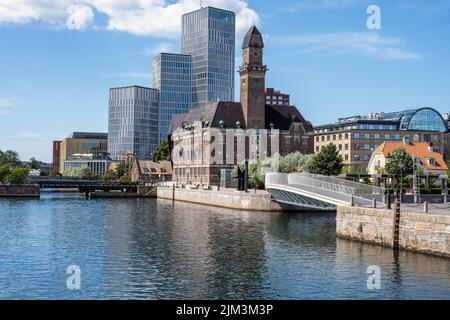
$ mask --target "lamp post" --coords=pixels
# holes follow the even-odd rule
[[[388,174],[388,189],[387,204],[387,208],[390,209],[391,209],[391,198],[390,194],[391,188],[390,175],[389,170],[387,170]],[[389,152],[386,157],[386,170],[388,167],[392,162],[392,158],[390,154]]]

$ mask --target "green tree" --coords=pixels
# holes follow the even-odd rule
[[[12,168],[10,164],[5,164],[0,166],[0,182],[5,182],[5,179],[7,175],[11,173],[11,170]]]
[[[131,182],[131,178],[128,176],[123,175],[123,176],[119,178],[119,182],[122,183],[129,183]]]
[[[343,166],[343,161],[336,147],[332,142],[326,146],[318,153],[314,156],[308,166],[308,170],[310,173],[330,176],[333,175],[337,175],[341,173]]]
[[[153,156],[153,160],[156,161],[170,161],[171,159],[170,148],[169,144],[167,140],[163,140],[157,147],[154,152]]]
[[[83,179],[87,179],[90,180],[95,178],[96,176],[89,167],[83,167],[81,171],[81,176]]]
[[[40,168],[43,163],[43,162],[36,160],[33,156],[29,161],[29,165],[31,169],[40,169]]]
[[[391,163],[386,165],[386,171],[388,175],[392,176],[398,180],[403,174],[403,178],[404,177],[413,173],[413,160],[411,156],[406,152],[404,148],[397,148],[391,156]]]
[[[10,150],[4,152],[0,150],[0,165],[9,164],[13,166],[17,166],[21,165],[20,157],[19,156],[17,152]]]
[[[313,158],[313,155],[304,155],[297,151],[297,152],[289,154],[283,157],[279,157],[279,172],[286,173],[298,172],[302,172],[307,170],[309,164]],[[277,157],[272,158],[275,160]]]
[[[23,184],[25,183],[27,179],[29,174],[29,170],[28,168],[20,167],[14,167],[11,171],[6,177],[5,179],[6,183],[15,184]]]
[[[116,172],[111,170],[106,172],[105,173],[100,179],[100,181],[105,182],[113,182],[117,180]]]
[[[131,168],[132,164],[132,162],[131,161],[123,160],[121,161],[120,161],[115,170],[117,179],[118,178],[120,178],[129,172]]]

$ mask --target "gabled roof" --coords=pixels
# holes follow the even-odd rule
[[[197,121],[207,121],[211,127],[219,127],[219,122],[223,120],[225,127],[235,127],[237,121],[240,121],[243,128],[245,123],[241,104],[236,102],[213,102],[192,108],[188,113],[173,115],[171,123],[170,132],[172,132],[183,125],[184,123],[190,125]]]
[[[439,171],[447,171],[448,167],[443,159],[441,154],[435,151],[429,151],[430,143],[424,142],[414,142],[406,143],[402,141],[400,142],[385,142],[380,145],[373,153],[382,153],[386,157],[390,152],[391,156],[396,149],[402,148],[412,157],[418,158],[422,167],[428,170]],[[427,159],[432,157],[435,161],[436,165],[430,165]]]
[[[270,128],[271,122],[274,126],[274,129],[285,130],[289,130],[293,122],[298,122],[302,123],[306,132],[313,131],[313,127],[311,123],[305,120],[303,116],[295,106],[283,107],[266,105],[265,112],[266,128]]]
[[[254,47],[263,48],[264,44],[262,40],[262,36],[256,26],[252,26],[247,33],[244,38],[243,42],[242,49],[244,49],[248,47]],[[257,39],[261,41],[255,41],[256,39]]]

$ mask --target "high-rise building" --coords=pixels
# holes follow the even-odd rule
[[[182,53],[188,55],[192,55],[193,71],[193,106],[197,106],[208,102],[219,101],[234,101],[235,29],[235,13],[228,11],[211,7],[205,7],[182,16]]]
[[[188,112],[192,103],[192,57],[188,55],[184,55],[167,53],[161,53],[154,58],[153,63],[153,88],[159,90],[159,142],[167,138],[169,127],[173,114],[184,113]]]
[[[62,141],[58,140],[57,141],[53,141],[52,155],[53,173],[59,173],[60,171],[59,167],[60,165],[60,148]]]
[[[152,158],[152,154],[158,143],[158,114],[159,94],[158,90],[137,86],[110,88],[109,107],[108,144],[108,151],[112,159],[117,160],[121,160],[126,158],[127,154],[131,154],[138,159],[145,160]]]
[[[274,90],[274,88],[266,88],[266,104],[271,106],[278,107],[289,107],[290,105],[290,95],[288,94],[283,93],[280,91]]]

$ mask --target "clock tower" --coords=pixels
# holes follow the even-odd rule
[[[263,51],[264,45],[261,33],[259,31],[255,26],[252,26],[244,38],[243,45],[243,63],[239,70],[240,76],[240,99],[244,115],[245,123],[246,128],[257,128],[261,129],[265,128],[265,76],[267,69],[265,65],[263,65]]]

